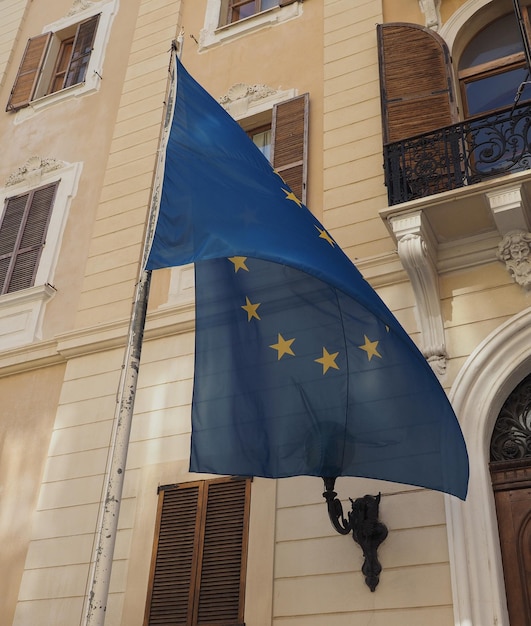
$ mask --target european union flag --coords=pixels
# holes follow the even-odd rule
[[[197,472],[278,477],[309,475],[325,477],[362,476],[421,486],[467,497],[468,458],[460,427],[448,399],[427,362],[398,322],[323,226],[296,197],[236,122],[194,81],[177,60],[177,90],[175,108],[167,149],[160,211],[147,269],[196,262],[196,345],[190,470]]]

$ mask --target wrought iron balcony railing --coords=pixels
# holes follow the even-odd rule
[[[385,181],[388,189],[389,206],[396,204],[477,183],[487,179],[531,168],[531,105],[527,105],[475,118],[384,146]]]

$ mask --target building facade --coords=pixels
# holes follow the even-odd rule
[[[67,625],[86,623],[128,329],[157,167],[172,42],[179,38],[183,65],[243,127],[281,171],[391,309],[428,359],[455,408],[468,446],[471,474],[467,501],[410,486],[367,479],[339,478],[336,488],[347,510],[348,498],[381,493],[380,517],[390,531],[378,551],[383,570],[374,593],[364,584],[361,547],[331,528],[319,478],[237,480],[188,473],[194,340],[193,267],[154,271],[105,619],[106,626],[153,624],[245,624],[249,626],[425,626],[521,626],[531,621],[530,579],[529,418],[531,358],[531,216],[528,196],[531,183],[526,35],[530,24],[527,0],[134,0],[0,1],[0,201],[0,397],[0,567],[5,574],[0,596],[0,626]]]

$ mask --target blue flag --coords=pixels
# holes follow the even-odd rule
[[[192,446],[190,470],[196,472],[277,477],[311,475],[324,477],[361,476],[421,486],[466,498],[468,479],[468,458],[460,427],[446,395],[427,362],[398,322],[323,226],[298,199],[236,122],[196,83],[177,60],[177,87],[175,110],[168,142],[160,210],[147,270],[195,262],[196,282],[196,345],[194,391],[192,407]]]

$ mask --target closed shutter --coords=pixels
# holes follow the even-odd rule
[[[191,607],[193,596],[193,589],[189,582],[195,578],[194,562],[197,551],[196,539],[198,535],[199,511],[199,484],[195,484],[182,488],[175,488],[161,491],[160,494],[156,542],[157,549],[155,553],[156,559],[152,567],[153,580],[147,605],[149,609],[145,623],[154,626],[173,624],[186,625],[191,623]]]
[[[396,23],[377,25],[380,73],[382,119],[384,143],[397,141],[455,123],[457,119],[457,109],[454,93],[449,51],[445,43],[437,33],[416,24]]]
[[[96,15],[79,24],[74,42],[72,56],[65,82],[64,87],[67,87],[85,81],[86,71],[93,48],[94,39],[100,15]]]
[[[161,488],[154,549],[144,626],[238,626],[243,624],[245,570],[250,490],[250,480],[219,479],[214,481],[191,483]]]
[[[198,592],[196,596],[196,607],[194,625],[235,624],[243,624],[243,587],[245,579],[245,571],[247,536],[247,526],[246,503],[250,486],[249,480],[239,480],[227,482],[213,482],[205,485],[207,490],[206,513],[201,550],[201,566],[198,572]]]
[[[28,40],[22,61],[10,95],[6,110],[17,110],[28,105],[33,97],[47,52],[52,33],[45,33]]]
[[[285,102],[275,105],[273,112],[272,129],[272,148],[271,161],[274,167],[296,195],[302,202],[306,204],[307,182],[308,123],[309,103],[309,94],[304,94]]]
[[[46,234],[58,182],[52,184],[30,192],[7,200],[0,228],[0,294],[9,293],[33,286],[40,256],[45,242]]]

